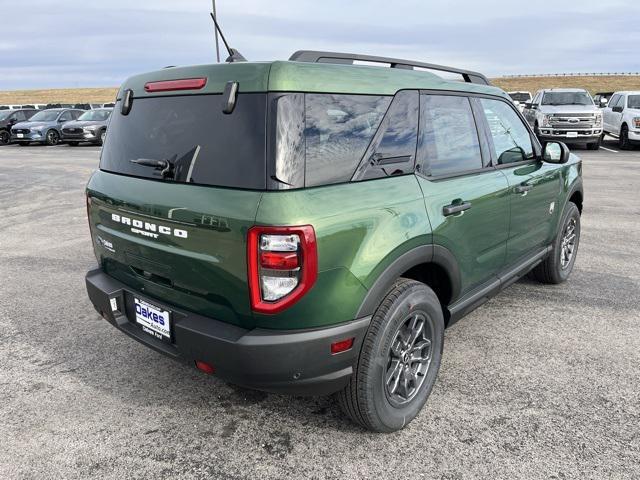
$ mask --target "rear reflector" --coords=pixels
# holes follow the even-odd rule
[[[280,252],[262,251],[260,254],[260,263],[261,267],[269,269],[288,270],[297,268],[299,265],[297,252]]]
[[[210,375],[215,373],[215,368],[210,364],[206,362],[198,360],[195,361],[195,362],[197,369],[198,369],[203,372]]]
[[[354,341],[355,337],[335,342],[331,344],[331,354],[335,354],[350,350],[352,348]]]
[[[207,84],[207,78],[190,78],[188,79],[181,79],[151,82],[147,82],[144,87],[145,91],[150,93],[154,92],[184,90],[196,90],[201,89]]]

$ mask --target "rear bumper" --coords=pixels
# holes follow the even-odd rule
[[[144,332],[135,322],[133,296],[146,297],[104,273],[100,268],[86,274],[86,285],[89,297],[97,311],[110,323],[133,338],[149,347],[172,358],[192,364],[197,360],[205,361],[214,366],[216,375],[234,384],[266,391],[299,395],[323,395],[335,392],[346,386],[351,375],[370,321],[370,316],[328,328],[298,331],[288,330],[246,329],[172,307],[154,299],[148,299],[154,304],[172,312],[172,343],[163,342]],[[334,355],[330,351],[331,343],[351,337],[355,338],[353,346],[350,350]],[[114,312],[111,307],[110,299],[116,299],[118,309]]]

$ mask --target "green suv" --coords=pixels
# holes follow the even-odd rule
[[[402,60],[324,52],[300,51],[287,60],[264,63],[245,62],[164,69],[128,79],[120,89],[98,168],[87,185],[87,207],[93,246],[99,266],[85,276],[89,298],[103,318],[133,338],[159,352],[238,385],[267,391],[303,395],[335,394],[347,415],[367,429],[384,432],[399,430],[415,417],[429,397],[441,362],[444,329],[529,272],[543,283],[560,283],[568,278],[576,258],[583,198],[580,160],[559,143],[541,145],[508,96],[478,73]],[[463,81],[444,80],[433,71],[459,75]]]

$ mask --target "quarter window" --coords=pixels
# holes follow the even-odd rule
[[[462,96],[421,95],[421,109],[418,162],[421,171],[429,176],[437,176],[455,174],[482,168],[482,159],[478,135],[469,99]]]
[[[534,157],[533,145],[529,131],[516,113],[509,105],[502,101],[486,99],[480,99],[480,100],[491,135],[493,143],[493,150],[498,164],[505,164],[517,162],[529,159]]]
[[[369,179],[409,173],[413,174],[417,140],[419,108],[419,93],[415,91],[402,91],[397,93],[380,127],[362,160],[354,176],[354,180]]]

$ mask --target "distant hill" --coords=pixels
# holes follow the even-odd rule
[[[640,75],[607,75],[597,76],[593,75],[579,76],[553,76],[549,77],[545,76],[535,77],[504,77],[491,79],[493,84],[507,91],[529,91],[533,94],[538,90],[544,88],[562,87],[567,88],[583,88],[588,90],[592,95],[598,92],[616,91],[625,90],[640,90]]]
[[[491,78],[493,84],[507,91],[527,90],[533,93],[541,88],[564,87],[586,88],[593,94],[602,91],[633,90],[640,90],[640,75],[594,75],[580,76],[569,75],[565,76],[509,77]],[[50,103],[103,103],[112,102],[115,98],[117,91],[116,87],[99,88],[51,89],[43,90],[32,90],[0,91],[0,105],[9,104]]]
[[[0,91],[0,105],[13,104],[29,104],[38,103],[42,104],[55,103],[106,103],[114,101],[118,88],[106,87],[104,88],[86,88],[64,89],[28,90],[6,91]]]

